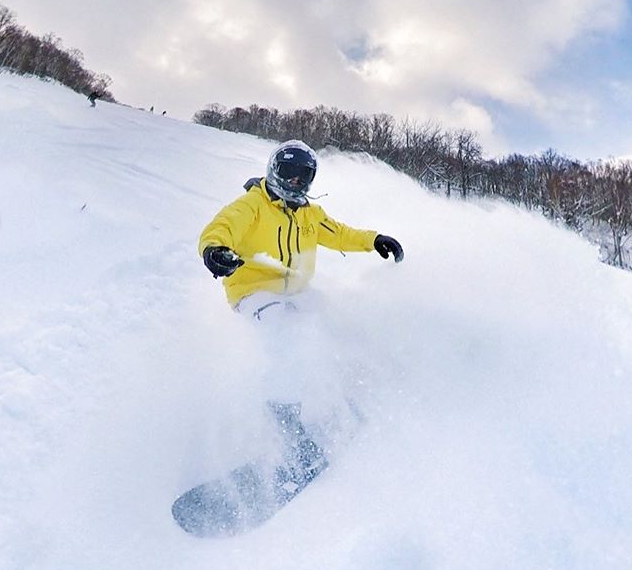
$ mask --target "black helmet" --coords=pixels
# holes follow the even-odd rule
[[[301,141],[292,140],[282,144],[274,150],[268,162],[266,182],[268,188],[276,195],[291,205],[299,206],[307,204],[307,194],[317,171],[317,160],[315,152],[307,145]]]

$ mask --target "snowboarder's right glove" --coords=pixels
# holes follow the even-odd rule
[[[384,235],[378,234],[374,241],[374,249],[386,260],[391,252],[394,258],[395,262],[399,263],[403,260],[404,256],[403,248],[396,239]]]
[[[244,262],[238,255],[229,248],[225,246],[208,246],[203,253],[203,257],[205,265],[211,272],[215,278],[220,277],[224,277],[232,275]]]

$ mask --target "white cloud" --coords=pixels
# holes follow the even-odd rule
[[[626,14],[625,0],[505,0],[453,0],[438,2],[431,0],[315,0],[303,3],[290,3],[285,0],[144,0],[105,0],[90,6],[83,0],[66,0],[34,6],[34,0],[12,0],[23,24],[36,23],[39,33],[53,29],[69,44],[84,49],[89,67],[112,74],[115,94],[124,101],[136,105],[160,105],[185,118],[209,102],[220,102],[229,106],[256,103],[284,108],[324,104],[366,112],[388,112],[399,116],[416,115],[422,120],[439,117],[460,120],[491,138],[494,128],[490,105],[500,104],[542,117],[564,112],[539,81],[572,40],[615,30]]]
[[[479,137],[484,149],[491,154],[496,154],[506,149],[505,143],[496,134],[492,118],[488,112],[481,106],[473,103],[463,98],[458,98],[451,104],[447,113],[443,118],[442,122],[449,127],[466,129],[477,133]]]
[[[632,81],[626,81],[614,80],[610,82],[609,87],[613,97],[617,100],[623,103],[628,104],[632,104]]]

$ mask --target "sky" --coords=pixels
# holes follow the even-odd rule
[[[622,0],[505,0],[368,0],[291,2],[285,0],[3,0],[29,30],[38,35],[53,31],[62,38],[65,46],[82,50],[87,68],[112,76],[112,91],[118,100],[133,106],[166,110],[170,116],[187,120],[208,104],[219,103],[229,107],[256,104],[283,109],[310,108],[321,104],[364,113],[389,113],[400,119],[438,122],[446,128],[475,130],[487,156],[517,152],[528,154],[553,148],[566,155],[582,159],[605,158],[632,155],[632,25],[629,2]]]

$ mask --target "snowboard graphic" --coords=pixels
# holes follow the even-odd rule
[[[179,496],[172,506],[172,515],[176,522],[187,532],[200,537],[215,537],[230,536],[250,530],[267,520],[302,491],[311,482],[328,467],[328,462],[323,451],[309,436],[300,420],[300,405],[269,403],[270,407],[281,429],[285,446],[282,464],[270,465],[264,460],[250,462],[232,471],[225,477],[201,484]]]

